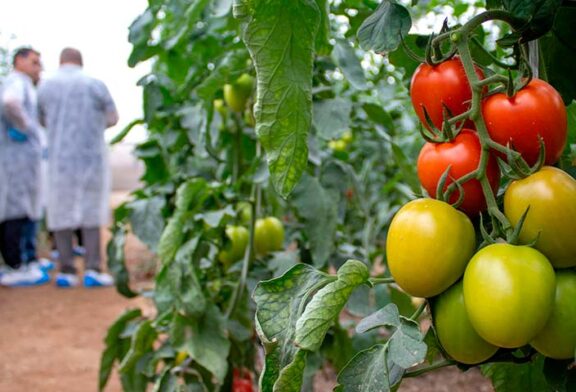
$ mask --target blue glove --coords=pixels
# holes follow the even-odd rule
[[[13,141],[20,143],[22,143],[28,140],[28,136],[19,130],[15,128],[11,127],[7,131],[9,138]]]

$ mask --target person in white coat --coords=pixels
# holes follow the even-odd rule
[[[59,254],[60,270],[56,277],[56,285],[60,287],[76,286],[79,282],[73,260],[73,234],[76,229],[81,229],[85,248],[85,267],[83,283],[86,287],[107,286],[113,283],[112,277],[101,271],[100,240],[100,226],[107,224],[109,212],[108,198],[110,184],[106,145],[104,138],[105,129],[116,124],[118,120],[118,116],[115,104],[107,88],[104,83],[87,75],[82,69],[83,63],[80,51],[73,48],[65,48],[60,55],[60,68],[54,76],[40,84],[38,94],[41,121],[46,128],[48,145],[47,218],[48,229],[53,232]]]
[[[41,128],[38,119],[36,90],[33,85],[38,82],[42,68],[39,52],[31,48],[21,48],[15,51],[13,59],[13,70],[2,83],[0,97],[0,252],[6,264],[11,268],[0,277],[0,284],[7,286],[27,286],[45,283],[50,279],[44,270],[26,264],[34,260],[29,259],[23,260],[30,244],[32,256],[35,260],[35,222],[41,218],[41,161],[42,157]]]

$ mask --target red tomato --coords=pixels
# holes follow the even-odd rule
[[[443,103],[448,108],[453,116],[460,114],[469,109],[472,93],[461,60],[457,57],[453,58],[435,66],[425,64],[421,64],[416,70],[411,80],[410,93],[413,105],[418,116],[426,128],[430,129],[427,123],[424,113],[424,107],[436,128],[441,129],[443,120]],[[475,67],[476,73],[481,80],[485,77],[480,67]],[[469,128],[475,127],[471,121],[467,120],[464,125]]]
[[[482,110],[488,131],[493,140],[502,145],[511,144],[515,150],[519,152],[529,165],[536,164],[539,153],[539,135],[543,138],[546,154],[545,163],[549,165],[555,163],[559,158],[567,142],[567,118],[565,106],[559,93],[547,83],[538,79],[532,79],[526,87],[516,93],[513,97],[509,97],[504,93],[494,94],[484,100]]]
[[[477,168],[480,162],[481,150],[480,142],[476,133],[464,128],[453,141],[442,143],[426,143],[420,152],[417,163],[417,171],[421,184],[432,197],[436,197],[436,191],[440,178],[450,165],[450,172],[444,190],[453,181],[471,172]],[[470,216],[474,216],[486,208],[486,203],[480,182],[475,179],[463,183],[464,199],[459,208]],[[490,156],[487,168],[487,176],[494,193],[499,188],[500,171],[495,158]],[[458,201],[459,193],[456,189],[451,195],[450,203]]]
[[[241,369],[233,369],[233,379],[232,392],[253,392],[252,376],[250,372],[244,369],[240,370]]]

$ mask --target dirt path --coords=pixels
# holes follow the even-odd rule
[[[0,288],[0,392],[31,391],[54,392],[83,392],[96,391],[99,361],[106,329],[125,308],[137,305],[136,301],[129,301],[119,296],[113,288],[95,289],[76,288],[72,289],[59,289],[51,284],[40,287],[11,289]],[[121,391],[119,382],[113,378],[107,391]]]

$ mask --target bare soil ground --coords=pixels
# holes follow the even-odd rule
[[[97,391],[100,354],[104,347],[103,341],[108,327],[126,308],[150,306],[140,298],[128,300],[117,294],[113,288],[95,289],[76,288],[70,289],[58,289],[52,283],[39,287],[12,289],[0,288],[0,392],[86,392]],[[418,378],[404,380],[400,392],[485,392],[492,391],[490,384],[476,371],[461,372],[456,369],[444,369]],[[112,206],[119,204],[127,195],[126,189],[137,185],[138,165],[126,155],[128,149],[124,148],[121,155],[112,160],[115,188],[124,190],[114,193],[111,202]],[[129,237],[127,248],[127,262],[136,281],[145,281],[153,263],[153,258],[143,245],[133,237]],[[329,392],[334,384],[335,374],[325,374],[326,381],[317,383],[319,392]],[[109,392],[122,391],[119,381],[115,373],[105,390]],[[103,246],[108,237],[107,231],[103,230]],[[77,259],[80,268],[82,263]]]

